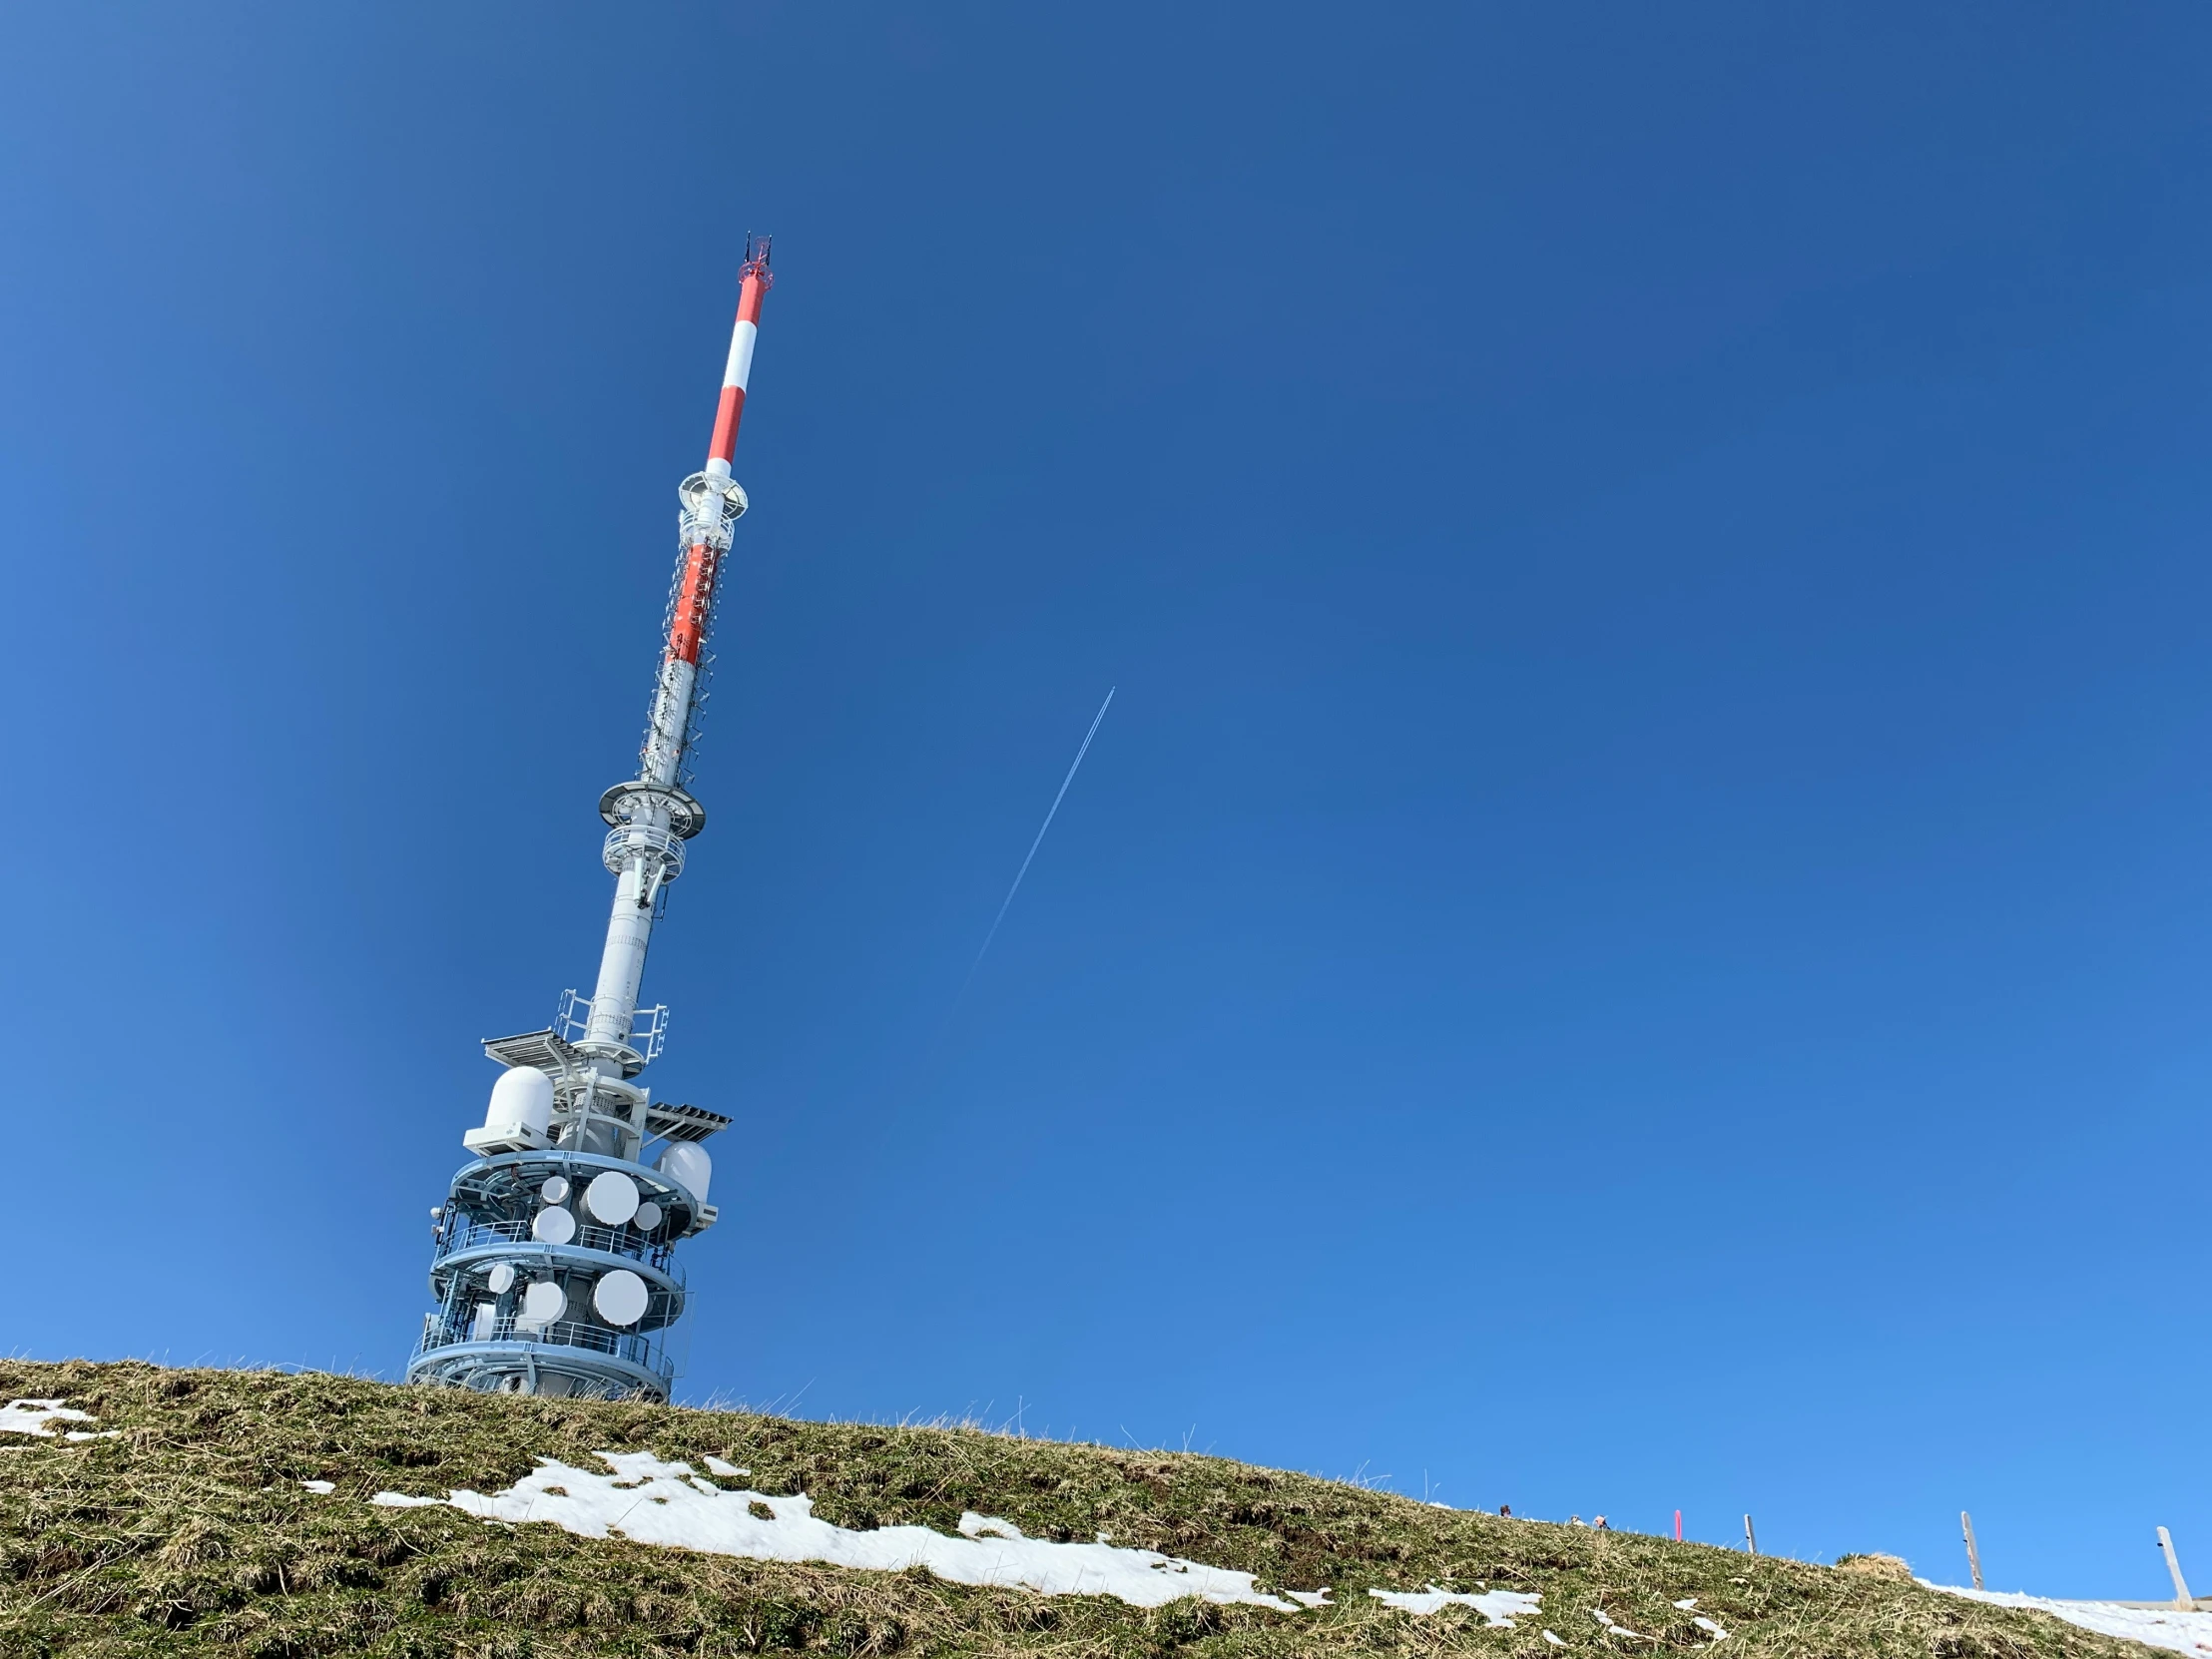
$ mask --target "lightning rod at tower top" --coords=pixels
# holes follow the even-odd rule
[[[601,852],[616,885],[594,990],[561,994],[551,1026],[482,1044],[501,1067],[482,1126],[461,1137],[473,1159],[454,1176],[446,1202],[434,1211],[433,1300],[407,1371],[408,1380],[491,1391],[667,1400],[676,1368],[669,1341],[685,1310],[686,1288],[674,1247],[712,1225],[718,1212],[708,1201],[712,1161],[702,1142],[732,1121],[723,1113],[657,1100],[643,1073],[662,1051],[669,1009],[639,1004],[650,934],[707,815],[688,787],[720,577],[748,498],[731,473],[764,298],[772,284],[769,239],[748,237],[735,321],[706,464],[679,485],[679,553],[638,775],[605,791],[598,808],[609,829]]]

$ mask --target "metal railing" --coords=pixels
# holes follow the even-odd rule
[[[634,1008],[627,1042],[646,1065],[659,1057],[665,1045],[669,1013],[668,1004]],[[558,1002],[553,1029],[571,1043],[583,1040],[588,1030],[596,998],[583,995],[573,988],[564,991]]]
[[[482,1343],[516,1343],[608,1355],[648,1371],[666,1384],[672,1381],[676,1367],[656,1337],[622,1333],[578,1321],[560,1320],[539,1324],[507,1316],[450,1322],[441,1314],[427,1315],[414,1358],[459,1345]]]
[[[578,1248],[615,1255],[643,1262],[681,1287],[685,1284],[681,1269],[675,1264],[673,1242],[652,1242],[631,1228],[578,1224],[573,1238],[562,1246],[551,1246],[535,1238],[527,1221],[485,1222],[454,1218],[439,1233],[434,1262],[467,1250],[500,1245],[531,1251]]]
[[[610,830],[603,843],[603,862],[611,873],[620,875],[631,857],[643,855],[658,859],[663,867],[662,880],[675,880],[682,872],[685,856],[685,842],[671,831],[640,824],[624,824]]]

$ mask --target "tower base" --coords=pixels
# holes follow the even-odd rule
[[[473,1391],[600,1399],[638,1399],[657,1404],[669,1401],[673,1369],[656,1364],[657,1357],[642,1352],[636,1358],[592,1352],[565,1343],[492,1339],[418,1348],[405,1376],[409,1382],[467,1388]],[[436,1316],[425,1327],[424,1344],[437,1341]]]

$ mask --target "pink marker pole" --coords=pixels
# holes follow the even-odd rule
[[[1683,1534],[1682,1529],[1682,1512],[1679,1508],[1674,1511],[1674,1539],[1678,1542],[1682,1541]]]

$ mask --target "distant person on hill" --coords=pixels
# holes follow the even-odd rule
[[[1511,1508],[1509,1503],[1503,1503],[1500,1507],[1499,1513],[1502,1518],[1511,1518],[1512,1513]]]

